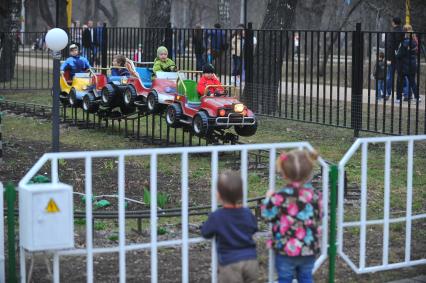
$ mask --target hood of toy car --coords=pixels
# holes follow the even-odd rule
[[[217,108],[227,108],[231,107],[235,104],[237,104],[241,103],[238,99],[230,97],[226,97],[224,96],[222,97],[203,97],[202,100],[202,104],[206,106],[206,107]]]
[[[89,77],[85,78],[83,78],[75,77],[72,82],[72,86],[78,91],[85,91],[91,84],[91,80]]]

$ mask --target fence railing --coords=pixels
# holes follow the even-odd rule
[[[308,142],[300,142],[298,143],[289,143],[225,146],[165,148],[88,152],[51,153],[45,154],[30,170],[20,182],[20,188],[31,186],[28,182],[43,168],[50,167],[51,182],[50,186],[60,183],[64,175],[60,172],[59,159],[61,163],[72,160],[84,160],[84,188],[85,200],[91,200],[94,193],[92,173],[95,162],[101,158],[112,158],[117,161],[118,213],[118,246],[94,246],[92,218],[93,213],[92,202],[86,201],[85,205],[86,219],[86,231],[84,243],[85,248],[77,248],[59,251],[53,251],[53,274],[54,282],[59,282],[60,276],[60,258],[66,256],[86,256],[86,266],[87,282],[94,282],[94,255],[108,253],[119,253],[119,282],[126,282],[126,258],[129,251],[150,250],[150,274],[151,282],[157,282],[161,281],[158,271],[158,249],[166,247],[181,247],[181,258],[182,282],[189,282],[189,246],[206,241],[199,237],[191,237],[189,233],[189,199],[190,157],[195,154],[208,154],[211,160],[210,164],[211,178],[211,209],[215,210],[218,206],[216,195],[216,183],[223,153],[230,153],[235,152],[241,155],[241,174],[243,181],[243,204],[246,205],[250,186],[248,155],[250,151],[263,150],[269,150],[269,175],[267,189],[275,190],[275,160],[280,149],[303,148],[309,150],[314,150]],[[149,158],[150,218],[150,238],[148,242],[132,242],[126,237],[125,200],[128,185],[126,170],[126,160],[137,157],[144,157]],[[160,189],[158,184],[159,172],[158,164],[162,156],[178,155],[180,160],[181,212],[181,230],[173,240],[161,240],[157,235],[159,209],[157,205],[157,193]],[[321,157],[319,161],[322,171],[322,183],[324,215],[322,221],[322,231],[321,256],[316,260],[315,270],[327,258],[328,228],[328,165]],[[211,282],[217,282],[217,263],[215,242],[212,240],[211,255]],[[20,254],[20,262],[21,282],[26,282],[26,252],[21,245]],[[273,254],[271,250],[269,254],[269,283],[274,281],[274,273]],[[76,191],[78,185],[74,179],[72,185]],[[62,273],[62,277],[67,275]]]
[[[4,190],[3,185],[0,181],[0,205],[1,209],[0,214],[0,282],[6,282],[5,265],[5,255],[4,242],[5,244],[4,237],[4,219],[3,215],[4,199]]]
[[[426,135],[418,136],[390,137],[366,138],[358,139],[351,147],[339,163],[338,219],[338,254],[351,268],[355,273],[366,273],[399,268],[412,266],[426,263],[426,258],[424,252],[413,256],[414,243],[413,238],[414,231],[423,229],[424,223],[418,222],[426,219],[426,213],[424,213],[424,206],[414,206],[413,199],[424,204],[424,183],[420,181],[420,171],[414,169],[415,153],[414,149],[415,143],[426,142]],[[361,197],[359,206],[346,209],[344,197],[345,171],[350,159],[355,159],[356,167],[360,167],[360,185]],[[372,152],[384,152],[383,187],[373,184],[380,176],[369,176],[370,161],[377,170],[377,156],[371,159],[368,158]],[[401,163],[405,163],[399,158],[396,163],[392,158],[392,150],[400,151],[406,150],[406,174],[399,174]],[[400,237],[403,230],[405,230],[405,238],[400,252],[395,250],[395,235]],[[382,257],[378,258],[369,253],[370,246],[378,248],[382,245]],[[369,197],[373,193],[378,200],[383,193],[383,203],[369,203]],[[352,244],[359,243],[359,248],[351,247],[350,252],[345,250],[346,244]],[[378,241],[368,238],[369,233],[376,235],[381,235],[381,237],[374,236]],[[400,185],[396,184],[398,179],[407,180]],[[404,204],[404,198],[400,203],[395,201],[395,198],[400,199],[406,195]],[[361,159],[355,154],[361,148]],[[417,241],[423,241],[425,235],[420,235],[420,240],[417,236]],[[358,258],[358,265],[354,262]],[[383,217],[376,215],[382,213]],[[398,227],[400,223],[404,228]],[[417,151],[422,153],[422,148]],[[347,229],[353,229],[352,233]],[[417,221],[416,225],[412,222]]]
[[[397,135],[426,133],[426,95],[426,64],[425,33],[416,32],[409,35],[407,45],[417,44],[416,50],[395,61],[395,50],[389,47],[398,33],[362,31],[360,25],[353,31],[271,30],[253,30],[250,25],[245,29],[192,29],[170,28],[94,28],[94,42],[87,42],[87,30],[79,29],[69,30],[70,42],[81,46],[81,51],[94,65],[109,66],[115,54],[122,54],[135,61],[153,61],[156,56],[156,50],[159,45],[167,46],[171,57],[180,69],[200,70],[204,64],[210,62],[215,66],[222,83],[237,85],[241,98],[259,115],[353,129],[356,135],[361,131],[365,131]],[[50,89],[52,82],[52,62],[43,42],[44,33],[27,33],[21,36],[11,33],[2,33],[3,48],[15,59],[5,61],[9,66],[0,68],[0,90]],[[376,64],[382,51],[385,62],[392,60],[393,64]],[[382,66],[381,71],[374,74],[376,65]],[[387,99],[379,99],[383,94],[388,94]],[[379,96],[378,88],[385,90]],[[405,97],[407,101],[396,101]]]

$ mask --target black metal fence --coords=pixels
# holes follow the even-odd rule
[[[425,33],[407,33],[406,52],[393,61],[394,54],[399,48],[387,48],[397,34],[388,32],[376,32],[362,31],[360,24],[352,31],[272,30],[253,30],[250,25],[245,29],[194,29],[160,28],[96,28],[92,31],[74,29],[69,31],[70,42],[77,44],[93,65],[110,66],[114,54],[122,54],[135,61],[151,62],[155,59],[157,46],[164,45],[168,47],[170,56],[180,69],[200,70],[205,63],[213,63],[223,84],[234,84],[241,97],[257,114],[267,116],[354,129],[356,136],[360,130],[389,134],[426,134],[425,95],[426,75]],[[8,48],[14,60],[0,60],[0,90],[33,90],[50,89],[52,82],[52,62],[44,43],[44,33],[31,32],[20,35],[1,33],[3,51]],[[6,69],[13,73],[12,80],[2,80]],[[385,62],[391,59],[391,64],[377,62],[383,51]],[[379,75],[374,73],[376,65],[384,68]],[[385,89],[379,96],[377,87]],[[397,90],[397,81],[402,87]],[[12,44],[5,44],[7,38]],[[412,51],[413,43],[417,46]],[[401,101],[396,100],[401,96]]]

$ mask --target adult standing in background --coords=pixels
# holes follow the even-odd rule
[[[242,52],[244,47],[245,27],[243,24],[241,24],[236,27],[238,28],[233,34],[231,40],[232,65],[231,82],[235,81],[237,86],[239,86],[240,82],[240,77],[242,73]]]
[[[401,65],[402,73],[403,76],[398,76],[397,87],[397,101],[401,102],[403,87],[403,81],[407,80],[407,84],[408,84],[406,96],[404,97],[404,101],[407,101],[411,99],[411,95],[413,94],[418,102],[422,101],[419,96],[415,79],[416,79],[417,65],[418,41],[417,36],[413,32],[412,25],[405,25],[403,29],[405,33],[404,39],[401,43],[397,52],[396,55],[397,64]]]
[[[401,19],[398,17],[394,17],[391,22],[393,29],[391,34],[390,32],[387,42],[386,50],[387,66],[387,76],[386,80],[387,98],[391,96],[395,74],[395,70],[397,72],[398,78],[401,76],[401,78],[403,77],[401,64],[398,64],[395,56],[398,49],[400,45],[404,38],[403,30],[401,24]],[[403,85],[403,81],[402,79],[397,79],[397,83],[398,84],[401,84],[400,89],[402,89]],[[397,84],[397,87],[397,89],[399,88]]]
[[[194,47],[194,51],[196,58],[196,70],[200,71],[202,70],[205,63],[204,53],[205,51],[205,44],[202,27],[201,24],[196,24],[195,29],[196,30],[193,30],[192,42]]]
[[[89,20],[87,23],[87,28],[83,29],[82,41],[83,49],[83,53],[89,61],[92,65],[94,60],[95,49],[97,46],[97,38],[96,31],[93,26],[93,21]]]
[[[97,64],[99,64],[101,56],[103,39],[103,29],[104,25],[103,21],[98,21],[97,26],[95,29],[94,35],[96,36],[96,39],[94,43],[93,54],[94,58],[94,62]]]
[[[207,34],[210,40],[210,43],[208,47],[211,48],[211,53],[213,57],[213,60],[220,57],[222,51],[227,49],[226,48],[226,41],[225,34],[224,30],[221,29],[221,25],[217,22],[214,26],[214,29],[210,30],[207,31]]]

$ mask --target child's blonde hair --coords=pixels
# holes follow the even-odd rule
[[[314,151],[313,152],[309,152],[305,150],[293,150],[289,152],[282,152],[278,158],[276,162],[277,171],[287,178],[293,182],[305,182],[311,177],[314,166],[316,161],[318,157],[318,153]]]
[[[413,32],[413,29],[411,25],[407,24],[403,27],[404,32]]]

